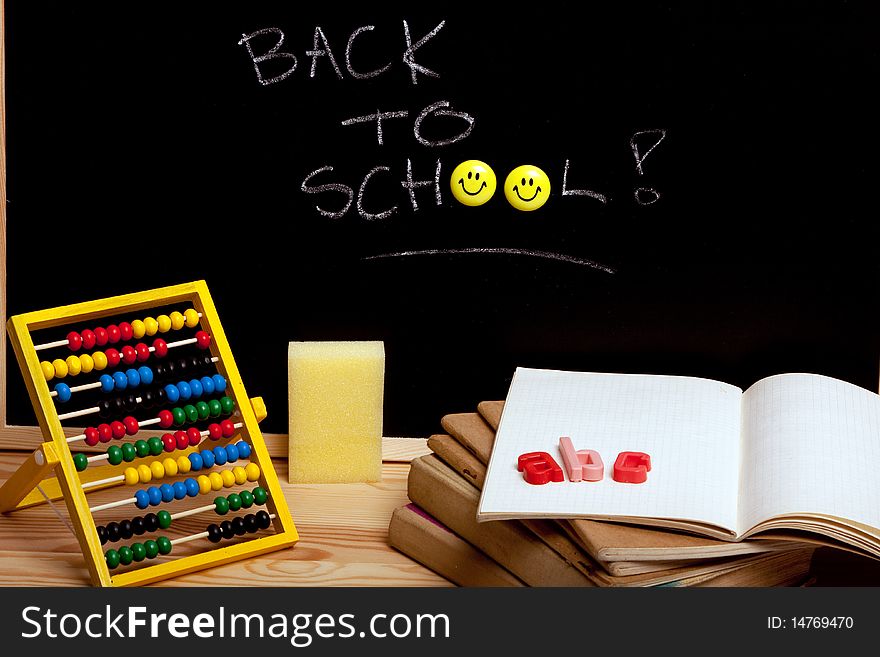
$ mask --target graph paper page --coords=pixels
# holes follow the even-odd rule
[[[590,515],[631,516],[682,519],[713,523],[733,531],[736,523],[740,443],[741,390],[731,385],[703,379],[680,377],[565,372],[519,368],[516,372],[505,405],[481,499],[480,513],[502,513],[517,516],[569,517]],[[560,436],[570,436],[576,449],[598,450],[605,464],[605,476],[601,482],[565,482],[534,485],[527,483],[516,467],[519,454],[545,450],[563,467],[558,445]],[[651,455],[652,467],[644,484],[619,483],[612,480],[613,464],[620,451],[641,451]]]
[[[741,500],[738,534],[762,521],[778,515],[803,513],[826,514],[845,518],[880,528],[880,478],[876,470],[880,457],[880,396],[862,388],[831,378],[809,374],[784,374],[760,380],[743,395],[743,449],[741,479]]]

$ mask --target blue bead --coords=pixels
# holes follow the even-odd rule
[[[225,391],[227,383],[224,377],[219,374],[215,374],[212,378],[214,383],[215,391],[219,393]]]
[[[192,391],[188,383],[184,381],[180,381],[176,386],[178,390],[180,399],[183,401],[189,400],[192,394]]]
[[[233,444],[229,444],[225,446],[227,461],[231,463],[236,461],[239,457],[239,451],[237,446]]]
[[[239,458],[245,459],[250,457],[251,452],[251,446],[247,443],[243,441],[239,441],[236,445],[239,454]]]
[[[200,488],[198,483],[196,479],[192,478],[187,478],[183,483],[185,484],[186,490],[187,495],[191,497],[195,497],[199,495]]]
[[[180,397],[180,394],[177,387],[173,384],[169,384],[164,387],[168,403],[172,404],[177,403]]]
[[[124,372],[118,371],[112,375],[116,389],[122,391],[120,390],[125,390],[128,384],[128,379]]]
[[[198,379],[194,379],[188,382],[191,389],[193,399],[194,398],[198,398],[202,396],[203,392],[203,388],[200,381]]]
[[[188,457],[191,463],[191,469],[194,471],[199,471],[203,466],[203,460],[198,452],[192,452]]]
[[[103,393],[107,393],[112,392],[114,388],[114,381],[112,376],[108,374],[104,374],[100,376],[101,389]]]
[[[63,383],[57,383],[54,389],[57,395],[58,403],[64,403],[70,400],[72,394],[70,388],[67,384]]]
[[[148,385],[152,384],[153,380],[153,373],[151,369],[147,366],[140,366],[137,370],[143,385]]]
[[[214,383],[212,377],[206,376],[201,378],[200,382],[202,386],[204,395],[210,395],[214,393],[215,389]]]
[[[170,484],[164,483],[159,487],[162,501],[167,503],[172,501],[175,497],[174,489]]]
[[[174,498],[178,500],[183,499],[187,496],[187,487],[182,481],[178,481],[173,484]]]
[[[214,455],[216,465],[221,466],[225,464],[228,460],[228,456],[225,447],[218,446],[212,450]]]
[[[128,369],[125,373],[130,387],[135,388],[139,386],[141,382],[140,376],[137,370],[133,369]]]
[[[215,462],[215,456],[211,450],[202,450],[200,453],[205,468],[210,468],[214,466]]]
[[[159,488],[154,486],[152,486],[147,489],[147,493],[149,498],[149,502],[152,506],[156,506],[162,503],[162,494]]]
[[[148,494],[146,490],[137,490],[134,496],[137,508],[141,509],[145,509],[149,507],[150,503],[150,499]]]

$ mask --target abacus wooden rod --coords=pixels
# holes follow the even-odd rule
[[[39,351],[57,347],[68,346],[71,344],[69,338],[62,339],[33,346],[35,351]],[[197,313],[199,319],[203,318],[202,317],[202,313]]]
[[[189,542],[195,540],[206,538],[210,535],[208,531],[204,531],[199,533],[181,537],[171,540],[170,542],[172,546],[178,544]],[[275,514],[268,514],[270,519],[274,520],[276,516]]]
[[[94,389],[101,388],[103,384],[99,381],[95,382],[76,386],[71,386],[69,390],[72,393]],[[49,392],[51,397],[57,397],[58,393],[55,389]],[[210,362],[214,363],[219,362],[219,357],[212,357]]]

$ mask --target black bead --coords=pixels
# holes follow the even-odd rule
[[[162,381],[166,378],[167,374],[167,368],[165,363],[159,363],[154,368],[154,379],[157,383]]]
[[[222,532],[223,537],[227,539],[232,538],[235,534],[233,530],[232,525],[227,519],[221,523],[220,528]]]
[[[135,535],[141,535],[145,533],[146,529],[144,520],[142,516],[137,516],[131,520],[131,526],[132,530]]]
[[[187,358],[180,358],[177,363],[177,370],[178,374],[182,376],[186,374],[186,373],[190,368],[190,364]]]
[[[258,525],[261,529],[266,529],[270,527],[272,521],[268,513],[264,510],[261,510],[256,513],[256,518]]]
[[[246,531],[245,523],[242,517],[239,516],[232,519],[231,523],[233,532],[238,536],[245,535]]]
[[[217,543],[221,541],[222,537],[222,533],[219,527],[215,524],[210,524],[207,528],[208,536],[208,540],[213,543]]]
[[[153,391],[146,390],[140,393],[141,399],[141,404],[142,408],[147,409],[152,408],[155,404]]]
[[[119,529],[120,537],[125,540],[130,539],[133,535],[132,525],[130,520],[126,519],[119,522]]]
[[[115,542],[120,540],[120,527],[118,523],[114,522],[109,522],[106,526],[107,537],[110,542]]]
[[[105,399],[97,401],[97,405],[99,409],[98,415],[102,418],[109,418],[111,414],[113,405],[111,400]]]
[[[156,405],[162,405],[166,403],[167,399],[167,395],[163,387],[153,391],[156,399]]]
[[[133,393],[131,393],[126,395],[122,398],[125,411],[130,412],[135,411],[138,407],[137,396]]]
[[[255,514],[247,514],[244,518],[244,522],[245,528],[248,533],[252,533],[257,532],[259,528]]]
[[[212,358],[211,354],[204,354],[197,358],[201,358],[201,366],[206,370],[211,370],[214,364]]]
[[[154,532],[158,529],[159,525],[157,516],[153,513],[147,513],[143,518],[145,530],[148,532]]]
[[[202,358],[199,356],[191,356],[189,359],[190,368],[195,372],[201,369],[202,363]]]
[[[102,545],[106,543],[108,539],[106,527],[102,526],[97,526],[97,533],[99,538]]]
[[[169,360],[164,364],[165,372],[165,380],[173,380],[176,376],[178,372],[178,368],[173,360]]]
[[[114,410],[116,415],[122,414],[126,409],[125,400],[121,397],[116,397],[112,402],[112,406]]]

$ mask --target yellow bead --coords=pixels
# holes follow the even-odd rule
[[[67,365],[65,361],[59,358],[60,359],[55,359],[52,363],[54,370],[56,378],[62,378],[66,377],[68,373],[68,369]]]
[[[47,361],[42,361],[40,364],[43,375],[46,380],[50,381],[54,378],[55,374],[55,370],[51,362]]]
[[[153,478],[158,479],[162,479],[165,475],[165,470],[163,464],[159,461],[154,461],[150,464],[150,468]]]
[[[155,318],[148,317],[143,320],[145,327],[146,335],[151,336],[155,335],[157,332],[159,327],[158,323]]]
[[[136,485],[139,481],[139,477],[137,469],[133,467],[128,467],[124,470],[125,484],[128,485]]]
[[[191,462],[187,456],[181,456],[177,458],[178,473],[185,474],[190,472],[191,468]]]
[[[235,483],[240,485],[245,483],[247,480],[247,475],[244,467],[240,466],[235,466],[232,470],[233,475],[235,480]]]
[[[131,322],[132,331],[133,339],[139,339],[143,338],[146,332],[146,328],[144,322],[141,320],[135,320]]]
[[[199,475],[197,478],[197,482],[199,486],[200,494],[205,494],[209,493],[212,489],[211,483],[209,478],[205,475]]]
[[[236,482],[236,478],[232,471],[228,469],[223,469],[220,473],[223,485],[225,488],[232,487]]]
[[[180,330],[185,324],[185,319],[183,314],[177,311],[175,311],[170,314],[171,328],[174,330]]]
[[[101,351],[97,351],[92,354],[92,358],[94,363],[94,369],[98,371],[104,370],[107,366],[108,363],[106,355]]]
[[[152,473],[151,468],[144,464],[140,464],[137,468],[138,475],[141,483],[147,483],[151,481],[152,477]]]
[[[166,476],[170,477],[174,476],[178,474],[178,464],[173,458],[169,457],[162,461]]]
[[[90,373],[94,369],[95,365],[93,358],[87,354],[81,354],[79,357],[81,372],[85,374]]]
[[[220,491],[223,487],[223,480],[218,472],[211,472],[208,476],[211,486],[214,491]]]
[[[258,480],[260,476],[260,470],[259,466],[255,463],[251,462],[245,467],[245,471],[247,476],[248,481],[254,482]]]
[[[168,315],[160,315],[155,319],[157,319],[158,327],[159,332],[164,333],[168,332],[171,328],[172,324],[172,321]]]
[[[69,375],[72,376],[76,376],[80,373],[82,369],[81,364],[79,357],[75,355],[71,355],[65,361],[67,366]]]
[[[198,326],[199,322],[199,317],[198,313],[195,309],[191,308],[184,312],[185,323],[186,327],[191,328]]]

